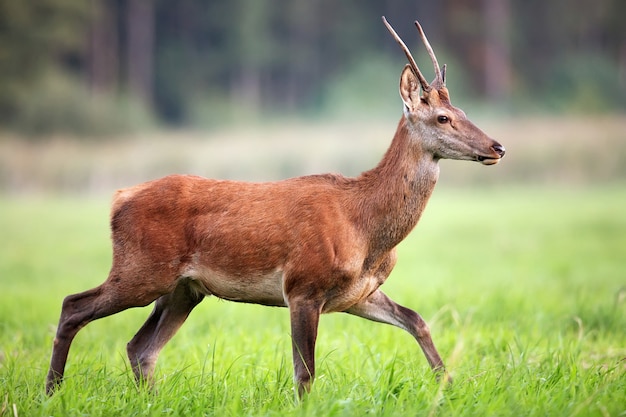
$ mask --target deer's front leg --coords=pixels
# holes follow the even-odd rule
[[[402,306],[394,302],[381,291],[377,290],[366,299],[345,311],[351,314],[375,321],[390,324],[403,329],[410,333],[416,340],[420,346],[433,370],[439,372],[444,373],[445,377],[450,380],[449,376],[445,375],[445,368],[442,360],[433,343],[428,325],[418,313],[408,308]]]
[[[293,355],[294,377],[300,399],[304,394],[309,392],[315,375],[315,346],[321,309],[316,305],[308,301],[302,300],[301,302],[295,301],[289,303],[291,326]]]

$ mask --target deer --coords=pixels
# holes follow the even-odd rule
[[[251,182],[209,179],[191,175],[172,175],[116,191],[112,200],[110,220],[112,247],[112,265],[107,279],[95,288],[64,298],[46,380],[46,393],[51,396],[61,384],[71,343],[78,331],[91,322],[134,307],[143,307],[155,302],[148,319],[125,347],[137,383],[153,386],[155,365],[161,350],[183,324],[192,310],[206,297],[287,308],[289,313],[295,390],[300,398],[310,392],[315,375],[315,350],[320,314],[340,312],[399,327],[414,337],[437,377],[451,378],[433,342],[428,324],[416,311],[396,303],[380,290],[397,262],[396,247],[417,225],[439,177],[439,160],[448,159],[473,161],[494,166],[505,154],[505,148],[469,121],[465,113],[451,104],[446,82],[446,66],[440,67],[420,23],[414,22],[434,67],[435,79],[429,84],[401,38],[383,16],[382,21],[409,60],[400,75],[399,92],[404,110],[390,145],[378,165],[354,178],[335,174],[310,175],[270,182]]]

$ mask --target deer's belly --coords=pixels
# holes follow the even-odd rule
[[[200,269],[189,270],[185,275],[192,280],[192,286],[198,291],[205,295],[212,295],[227,300],[239,302],[253,303],[274,306],[286,306],[283,294],[283,272],[279,270],[263,273],[253,273],[237,275],[231,275],[218,271],[212,270],[208,268],[198,268]]]

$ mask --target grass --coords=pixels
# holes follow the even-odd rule
[[[456,382],[446,390],[434,379],[416,342],[402,330],[339,314],[322,316],[317,347],[318,376],[311,395],[302,404],[294,401],[287,310],[206,299],[162,352],[158,366],[158,394],[136,389],[125,355],[125,345],[148,315],[150,308],[130,310],[90,324],[78,334],[71,349],[63,388],[50,399],[42,391],[62,297],[97,285],[106,277],[110,261],[107,200],[62,198],[0,198],[0,412],[0,416],[220,415],[279,416],[407,415],[440,416],[626,416],[626,187],[617,185],[591,188],[536,188],[519,186],[509,189],[437,189],[416,231],[400,246],[399,263],[383,289],[395,300],[420,312],[430,324],[435,342]]]

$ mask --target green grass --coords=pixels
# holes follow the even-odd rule
[[[184,326],[162,352],[157,368],[158,394],[136,389],[125,355],[125,345],[148,315],[150,308],[130,310],[90,324],[78,334],[71,349],[63,388],[50,399],[42,392],[51,346],[63,296],[98,285],[106,276],[110,262],[107,200],[0,198],[0,416],[113,416],[120,415],[317,416],[360,415],[489,416],[626,416],[626,188],[617,186],[579,189],[528,188],[467,190],[437,189],[416,231],[401,245],[398,266],[382,289],[398,302],[418,310],[430,324],[435,342],[456,382],[446,390],[435,381],[416,342],[402,330],[341,314],[326,315],[321,319],[317,350],[318,374],[312,393],[303,404],[294,402],[288,317],[287,310],[206,299],[192,314]]]

